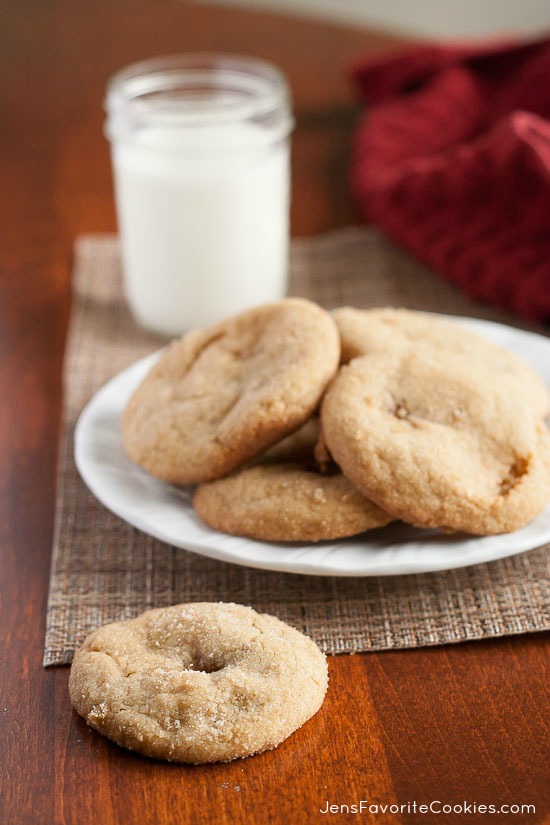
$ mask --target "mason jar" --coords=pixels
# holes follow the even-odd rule
[[[286,294],[288,266],[290,176],[290,135],[293,125],[289,88],[279,69],[256,58],[207,53],[178,55],[139,62],[118,72],[108,83],[106,102],[106,130],[111,146],[125,292],[132,313],[139,325],[166,336],[177,336],[193,328],[203,326],[254,305],[282,298]]]

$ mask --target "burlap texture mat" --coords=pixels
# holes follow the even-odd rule
[[[129,526],[98,503],[79,478],[73,459],[74,424],[85,403],[108,378],[161,345],[160,340],[135,327],[123,300],[118,244],[113,235],[79,237],[75,247],[74,296],[64,367],[64,418],[58,472],[58,492],[44,659],[44,665],[70,663],[74,649],[90,630],[106,622],[136,615],[145,609],[193,600],[218,600],[244,603],[277,616],[307,633],[329,654],[427,646],[550,629],[550,583],[548,573],[548,546],[495,562],[433,574],[348,579],[267,572],[215,561],[162,543]],[[515,323],[502,313],[471,302],[372,229],[352,228],[313,239],[297,239],[292,246],[290,294],[308,297],[329,308],[341,305],[370,306],[400,306]]]

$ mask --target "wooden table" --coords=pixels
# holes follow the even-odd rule
[[[0,520],[2,559],[0,698],[1,822],[5,825],[80,825],[198,823],[300,823],[355,820],[353,813],[321,814],[328,804],[351,805],[361,800],[404,806],[402,813],[361,814],[359,822],[424,823],[487,821],[487,817],[464,814],[413,814],[413,803],[534,804],[537,812],[522,816],[500,815],[494,822],[548,822],[548,755],[545,725],[548,640],[539,635],[419,650],[331,658],[331,687],[321,713],[277,750],[245,761],[199,768],[159,764],[122,751],[87,727],[69,708],[66,668],[43,670],[41,664],[47,584],[54,513],[54,477],[61,398],[60,378],[68,309],[72,241],[81,232],[115,230],[107,143],[102,136],[102,98],[106,79],[116,68],[143,57],[186,50],[227,50],[261,56],[281,66],[290,77],[295,99],[293,232],[297,234],[317,233],[353,221],[346,177],[349,140],[357,113],[344,71],[350,58],[391,47],[393,38],[291,18],[164,0],[20,0],[5,7],[1,26],[0,247],[1,296],[0,301]]]

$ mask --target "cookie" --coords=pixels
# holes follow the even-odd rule
[[[341,360],[344,364],[357,357],[364,355],[392,351],[398,348],[426,344],[472,357],[479,366],[483,364],[488,376],[494,376],[496,381],[509,380],[510,392],[521,395],[536,416],[543,417],[550,411],[550,394],[542,379],[527,363],[510,351],[493,343],[470,329],[434,315],[403,309],[388,308],[364,310],[341,306],[332,313],[341,337]]]
[[[150,757],[178,762],[201,763],[232,760],[275,748],[321,708],[328,684],[327,659],[311,639],[271,615],[259,614],[247,606],[219,603],[192,603],[151,610],[134,619],[108,624],[91,633],[76,653],[70,672],[69,691],[74,708],[94,728],[120,745]]]
[[[240,470],[228,477],[198,486],[193,499],[193,506],[202,520],[214,529],[235,535],[275,542],[331,540],[353,535],[388,524],[393,518],[362,495],[342,473],[326,475],[297,463],[269,463]]]
[[[333,458],[360,491],[393,516],[423,527],[435,527],[484,534],[512,531],[526,524],[542,510],[550,497],[549,433],[544,424],[525,412],[522,399],[511,393],[508,378],[498,382],[494,373],[469,354],[446,351],[439,347],[420,344],[354,359],[342,368],[324,398],[321,413],[323,436]]]
[[[336,371],[339,359],[339,336],[334,322],[328,313],[315,304],[301,299],[289,299],[255,308],[206,330],[195,331],[170,345],[130,399],[122,419],[123,446],[129,458],[156,477],[175,483],[196,483],[221,477],[261,452],[306,421],[317,406],[327,384]]]

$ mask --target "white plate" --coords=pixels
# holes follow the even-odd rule
[[[529,525],[514,533],[487,537],[446,536],[436,531],[418,530],[400,523],[350,539],[314,544],[281,545],[225,535],[209,528],[196,517],[190,502],[190,492],[152,478],[126,458],[121,447],[120,416],[131,394],[160,354],[156,353],[140,361],[113,378],[93,397],[79,418],[75,438],[76,463],[82,477],[92,492],[106,507],[138,529],[172,545],[225,561],[264,569],[318,575],[351,576],[389,575],[435,571],[486,562],[523,552],[550,541],[550,507]],[[513,351],[530,363],[550,387],[550,341],[540,336],[486,321],[454,318]]]

